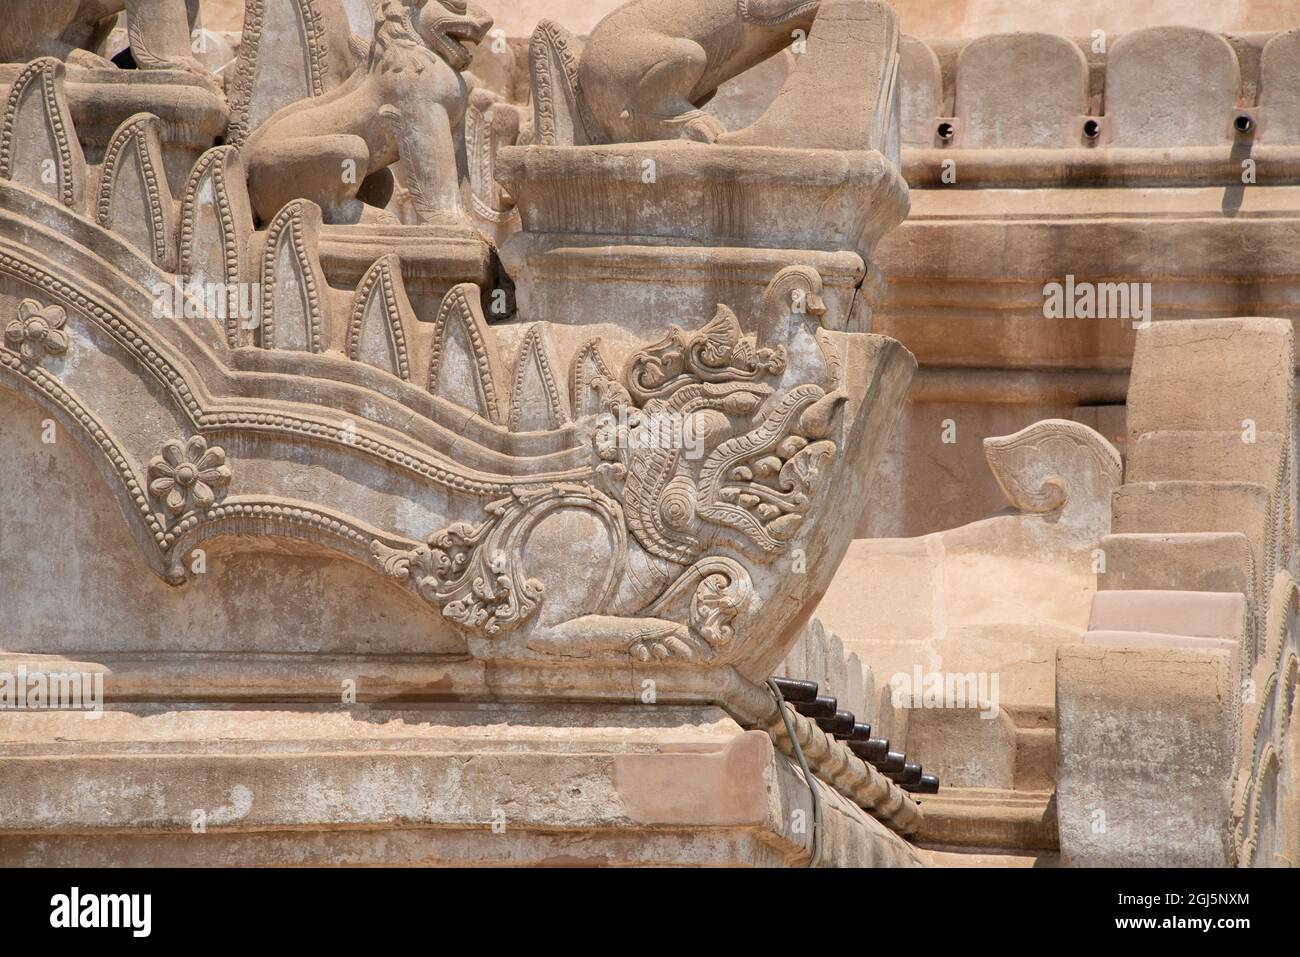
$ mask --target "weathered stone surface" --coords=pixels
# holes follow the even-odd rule
[[[1179,533],[1132,533],[1107,535],[1101,541],[1106,566],[1098,575],[1098,589],[1166,589],[1201,592],[1237,592],[1254,595],[1255,585],[1250,572],[1252,563],[1249,542],[1245,534],[1234,532],[1212,533],[1183,532]]]
[[[797,770],[761,731],[744,732],[722,712],[666,708],[552,709],[519,706],[415,711],[360,709],[354,713],[292,710],[111,712],[96,722],[58,714],[28,715],[0,726],[0,744],[15,772],[4,782],[6,815],[0,821],[0,843],[9,859],[45,863],[148,861],[152,864],[560,864],[706,864],[738,866],[807,866],[810,834],[791,831],[792,811],[811,813],[809,793]],[[919,860],[908,844],[827,788],[822,864],[834,866],[907,866]],[[30,820],[20,809],[34,803],[51,809],[26,836],[3,833]],[[73,829],[94,835],[90,860],[60,833]],[[313,752],[295,761],[274,759],[288,741]],[[119,756],[110,767],[86,753],[106,745]],[[21,746],[34,738],[52,742],[42,751]],[[343,844],[323,843],[316,836],[336,832]],[[204,816],[202,833],[192,833],[196,812]]]
[[[1294,330],[1300,311],[1294,29],[1272,4],[1183,4],[1175,27],[1139,5],[896,0],[550,0],[488,11],[453,0],[272,0],[200,4],[178,0],[13,1],[13,26],[0,45],[0,288],[0,756],[0,854],[25,863],[955,865],[1122,863],[1300,864]],[[817,720],[782,702],[773,674],[815,681],[840,714]],[[13,714],[7,688],[36,674],[51,696]],[[89,689],[104,716],[86,722],[70,698]]]
[[[1300,56],[1300,27],[1277,34],[1268,41],[1261,55],[1260,74],[1259,109],[1261,124],[1260,139],[1271,143],[1300,144],[1300,127],[1295,107],[1300,101],[1300,71],[1297,67],[1297,61]]]
[[[1241,533],[1250,540],[1252,561],[1259,575],[1267,575],[1266,552],[1270,534],[1270,506],[1268,488],[1248,483],[1164,481],[1124,485],[1114,495],[1112,528],[1117,533],[1177,533],[1202,532]]]
[[[373,11],[336,0],[258,0],[247,5],[227,124],[193,154],[195,130],[172,131],[176,64],[129,84],[108,63],[74,67],[99,94],[123,85],[150,105],[119,118],[101,153],[84,150],[66,86],[73,67],[52,56],[12,70],[0,157],[0,286],[4,536],[0,540],[7,634],[0,675],[71,671],[104,691],[111,761],[90,759],[105,739],[60,731],[61,711],[0,728],[0,739],[31,759],[5,796],[0,841],[21,857],[36,853],[18,832],[54,840],[89,828],[106,858],[197,863],[205,848],[173,840],[188,806],[268,840],[211,832],[213,852],[283,862],[321,861],[319,835],[349,831],[349,862],[552,863],[555,831],[570,830],[613,863],[911,865],[922,811],[906,788],[772,696],[764,681],[786,660],[848,545],[854,526],[838,519],[839,497],[864,498],[915,369],[907,350],[865,329],[883,278],[870,262],[875,243],[907,213],[895,144],[896,20],[882,2],[830,0],[809,61],[788,78],[794,99],[861,78],[835,95],[863,112],[851,142],[827,139],[822,149],[690,144],[518,147],[538,137],[507,66],[482,85],[470,72],[472,46],[488,43],[491,16],[451,0],[383,0]],[[709,92],[787,45],[770,0],[705,9],[655,0],[656,34],[613,26],[585,47],[586,66],[625,65],[696,27],[711,56],[729,56],[709,32],[711,16],[757,43],[718,69]],[[493,246],[521,228],[524,239],[569,234],[611,288],[599,314],[530,293],[549,283],[555,259],[501,265]],[[870,707],[861,661],[824,633],[803,653],[829,689]],[[644,289],[692,285],[670,268],[680,248],[714,275],[664,309]],[[397,713],[372,735],[346,706],[391,698],[423,707],[424,719]],[[78,594],[76,611],[54,616],[48,590],[9,595],[31,573]],[[519,802],[519,838],[490,844],[492,805]],[[634,219],[600,204],[643,186],[647,204]],[[466,707],[494,715],[487,734],[455,732]],[[602,759],[574,743],[579,725],[613,744]],[[662,162],[661,177],[642,180],[634,147]],[[727,731],[709,744],[691,733],[715,724],[725,708]],[[436,840],[386,838],[408,829],[440,829]],[[815,164],[827,205],[807,207]],[[215,703],[271,703],[268,717]],[[790,135],[778,109],[763,140]],[[721,852],[693,853],[688,834]],[[792,15],[810,27],[816,5]]]
[[[1058,744],[1062,762],[1058,792],[1063,862],[1125,863],[1194,861],[1246,864],[1290,862],[1294,830],[1278,813],[1282,793],[1289,793],[1286,736],[1295,692],[1278,684],[1295,642],[1294,611],[1300,604],[1295,587],[1293,337],[1290,323],[1227,319],[1185,324],[1161,323],[1143,333],[1136,352],[1129,408],[1129,481],[1114,495],[1115,535],[1104,540],[1107,560],[1113,551],[1118,567],[1104,571],[1096,596],[1084,648],[1139,658],[1058,659]],[[1173,787],[1195,787],[1195,778],[1208,770],[1203,802],[1193,807],[1185,796],[1136,806],[1141,813],[1161,820],[1129,848],[1107,836],[1107,809],[1095,807],[1105,787],[1125,795],[1124,813],[1135,810],[1127,795],[1151,780],[1151,768],[1105,754],[1120,741],[1148,756],[1180,721],[1215,736],[1174,754]],[[1140,740],[1087,728],[1077,714],[1065,719],[1067,692],[1078,708],[1113,671],[1116,681],[1105,694],[1128,698],[1141,719],[1124,712],[1123,734],[1137,732]],[[1174,671],[1126,689],[1130,670],[1145,678],[1161,654],[1219,655],[1218,663],[1182,664],[1184,688],[1175,688]],[[1216,801],[1225,773],[1232,782],[1226,808]],[[1208,682],[1216,672],[1233,692],[1210,692]],[[1271,431],[1257,431],[1256,418],[1270,423]]]
[[[1136,483],[1175,480],[1214,482],[1244,482],[1265,486],[1275,495],[1284,476],[1289,443],[1284,435],[1274,432],[1258,433],[1248,427],[1230,432],[1202,431],[1171,431],[1149,432],[1136,436],[1131,445],[1127,468],[1127,481]]]
[[[787,79],[769,110],[748,128],[724,135],[722,142],[740,145],[846,150],[876,149],[897,162],[898,152],[897,78],[899,33],[896,15],[887,3],[856,0],[821,0],[803,51],[797,56]],[[864,48],[887,52],[863,65],[860,52]]]
[[[1196,320],[1185,322],[1156,322],[1139,334],[1134,358],[1135,372],[1130,389],[1128,427],[1130,442],[1151,431],[1213,431],[1242,433],[1247,419],[1258,433],[1286,433],[1293,388],[1294,358],[1292,324],[1280,319],[1246,318],[1230,320]]]
[[[1057,649],[1079,642],[1087,628],[1088,605],[1095,583],[1096,544],[1109,528],[1109,498],[1121,479],[1119,454],[1100,435],[1075,422],[1050,419],[1011,435],[985,439],[986,461],[1015,512],[919,539],[856,541],[817,612],[872,667],[881,692],[872,728],[944,781],[939,795],[925,801],[927,815],[918,832],[923,841],[964,847],[1056,849],[1057,843],[1050,801],[1056,763],[1053,666]]]
[[[1024,33],[985,36],[966,45],[959,56],[955,114],[960,122],[955,144],[967,148],[1047,148],[1073,145],[1079,141],[1079,130],[1087,104],[1088,64],[1077,45],[1058,35]]]
[[[940,65],[935,53],[922,41],[912,36],[902,35],[899,46],[899,96],[900,143],[902,147],[933,146],[936,134],[936,119],[943,111],[943,83]]]
[[[1222,639],[1239,643],[1244,633],[1247,608],[1245,594],[1159,590],[1124,590],[1120,591],[1099,591],[1093,598],[1088,632],[1125,630],[1179,636]]]
[[[1106,64],[1106,117],[1110,142],[1124,147],[1212,145],[1230,140],[1231,114],[1240,80],[1236,52],[1223,37],[1192,27],[1164,26],[1135,31],[1115,40]]]
[[[1233,860],[1229,807],[1231,790],[1228,784],[1235,762],[1236,722],[1231,718],[1237,698],[1229,652],[1202,650],[1083,646],[1060,649],[1057,659],[1058,783],[1058,814],[1062,863],[1068,866],[1157,867],[1228,866]]]
[[[1129,648],[1182,648],[1200,650],[1221,650],[1235,658],[1240,647],[1240,637],[1228,638],[1194,636],[1156,632],[1124,630],[1089,630],[1082,639],[1083,645]]]

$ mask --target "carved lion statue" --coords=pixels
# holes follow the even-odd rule
[[[4,4],[5,26],[0,31],[0,62],[27,62],[41,56],[51,56],[85,66],[108,66],[107,61],[89,51],[99,46],[112,27],[118,14],[126,11],[131,49],[137,66],[143,69],[177,69],[207,77],[207,73],[194,56],[191,47],[190,27],[185,0],[9,0]]]
[[[388,168],[400,158],[405,158],[412,201],[423,222],[462,219],[463,120],[471,87],[465,73],[472,56],[465,43],[479,44],[494,24],[490,15],[463,0],[382,0],[377,9],[373,39],[351,78],[327,94],[285,106],[251,134],[246,149],[250,196],[255,212],[264,223],[290,200],[307,198],[321,207],[326,222],[343,223],[384,218],[374,207],[386,206],[394,185]]]
[[[593,29],[570,78],[573,98],[579,101],[587,136],[593,142],[632,142],[683,138],[712,143],[727,131],[718,120],[701,110],[722,84],[772,56],[808,32],[817,13],[820,0],[633,0],[608,15]],[[539,26],[537,37],[555,42],[567,53],[579,45],[548,20]]]

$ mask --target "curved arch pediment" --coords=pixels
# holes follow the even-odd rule
[[[221,514],[195,527],[171,528],[176,544],[169,552],[138,548],[139,514],[124,522],[113,504],[128,507],[116,483],[92,474],[112,465],[108,456],[86,448],[91,433],[75,431],[45,405],[16,394],[7,375],[0,382],[0,439],[4,444],[0,476],[7,493],[0,505],[0,566],[7,570],[5,651],[90,656],[141,653],[285,654],[315,651],[333,654],[463,654],[464,643],[428,606],[379,574],[358,574],[358,563],[371,570],[371,562],[347,550],[347,532],[298,534],[287,524],[306,520],[310,509],[281,501],[275,507],[304,514],[285,516],[280,530],[230,518],[235,513],[271,505],[226,500]],[[167,582],[168,564],[184,561],[188,585],[180,590]],[[43,432],[50,419],[56,424],[47,444]]]
[[[373,540],[406,549],[429,529],[477,515],[485,501],[529,480],[585,478],[592,470],[585,451],[576,450],[571,429],[517,435],[387,372],[339,355],[225,347],[221,328],[209,330],[159,309],[159,296],[178,283],[127,242],[86,218],[8,182],[0,187],[0,303],[30,301],[66,314],[69,353],[56,359],[30,361],[6,343],[0,354],[0,383],[39,402],[97,462],[102,477],[108,482],[151,569],[171,581],[182,578],[176,543],[204,541],[232,531],[309,541],[365,562]],[[240,451],[234,482],[203,511],[170,516],[151,492],[148,463],[168,441],[188,436]]]

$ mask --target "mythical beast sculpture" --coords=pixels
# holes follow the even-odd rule
[[[351,77],[341,86],[325,95],[287,105],[254,131],[247,146],[250,196],[255,213],[265,222],[292,199],[310,199],[321,207],[326,222],[350,222],[379,216],[372,208],[386,205],[394,183],[387,168],[403,156],[411,173],[406,184],[423,221],[461,218],[461,170],[463,153],[463,121],[470,89],[464,73],[472,57],[464,43],[479,43],[494,24],[490,16],[474,5],[458,0],[381,0],[370,49]]]
[[[85,66],[109,66],[109,62],[90,52],[107,34],[117,14],[126,11],[131,50],[136,63],[142,69],[179,69],[207,78],[208,74],[193,55],[186,0],[10,0],[5,5],[6,23],[0,34],[0,62],[27,62],[41,56],[51,56]]]
[[[760,348],[756,334],[746,335],[732,310],[719,305],[715,318],[693,334],[674,326],[664,338],[630,355],[621,376],[596,374],[592,381],[604,412],[589,423],[596,466],[590,479],[517,485],[511,495],[488,504],[486,521],[451,525],[414,550],[397,550],[376,541],[371,551],[389,574],[406,580],[470,638],[495,642],[515,633],[535,653],[582,658],[622,652],[644,661],[663,659],[715,661],[734,654],[749,614],[758,614],[765,597],[750,571],[782,555],[810,517],[826,468],[836,457],[845,391],[802,380],[812,368],[828,374],[839,361],[824,339],[820,358],[792,357],[784,346]],[[589,570],[554,594],[532,575],[553,564],[562,542],[566,563]],[[771,300],[779,303],[788,286],[801,285],[810,271],[793,268],[773,282]],[[821,308],[819,294],[807,298],[809,312]]]
[[[595,27],[578,57],[576,40],[551,21],[543,21],[534,36],[534,43],[547,44],[567,68],[561,71],[571,88],[567,92],[576,103],[591,142],[632,142],[683,138],[712,143],[727,131],[719,121],[702,110],[722,84],[777,53],[802,31],[806,35],[817,13],[820,0],[633,0],[610,14]]]

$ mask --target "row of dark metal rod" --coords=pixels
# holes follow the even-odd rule
[[[800,714],[815,721],[822,731],[846,743],[853,753],[909,792],[919,794],[936,794],[939,789],[939,779],[935,774],[924,773],[920,764],[908,762],[904,753],[891,750],[888,739],[872,737],[872,727],[868,724],[858,723],[853,713],[839,709],[836,697],[820,695],[817,682],[786,678],[773,678],[786,702]]]

